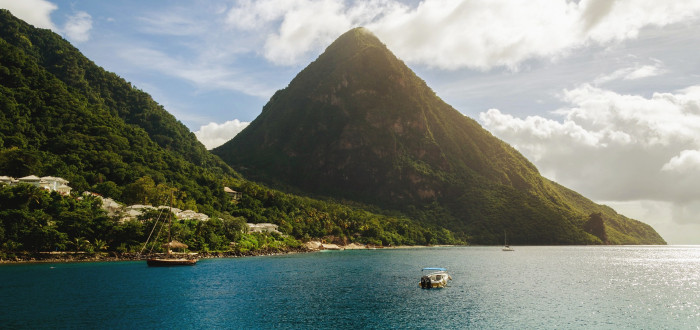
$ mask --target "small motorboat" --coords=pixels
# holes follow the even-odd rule
[[[433,267],[422,268],[422,271],[430,271],[430,273],[422,276],[420,281],[419,286],[424,289],[439,288],[443,288],[447,286],[448,280],[452,280],[451,276],[447,273],[447,269],[443,268]]]

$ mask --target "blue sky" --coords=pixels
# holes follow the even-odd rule
[[[0,6],[37,27],[49,28],[65,37],[98,65],[121,76],[149,94],[191,129],[209,149],[231,138],[257,116],[272,94],[283,87],[345,30],[365,25],[449,104],[522,152],[545,176],[636,219],[649,223],[671,244],[700,244],[700,145],[700,37],[700,1],[588,0],[506,0],[472,1],[328,0],[192,1],[0,0]]]

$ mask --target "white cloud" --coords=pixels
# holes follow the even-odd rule
[[[700,14],[700,1],[670,2],[627,0],[620,1],[592,0],[576,2],[561,0],[503,0],[479,1],[425,0],[412,7],[395,0],[376,1],[362,0],[347,2],[324,0],[305,0],[283,1],[266,0],[262,1],[241,1],[227,12],[227,22],[232,28],[249,31],[258,31],[264,39],[264,57],[277,64],[298,64],[307,60],[308,55],[319,51],[341,33],[355,26],[366,26],[376,34],[401,58],[409,62],[449,69],[465,68],[489,69],[496,66],[504,66],[516,69],[523,61],[534,58],[558,58],[575,49],[593,44],[604,45],[637,37],[644,27],[661,26],[697,19]],[[651,68],[641,68],[637,73],[630,72],[631,76],[655,73],[643,72]]]
[[[355,26],[367,24],[394,8],[402,6],[394,1],[355,1],[352,6],[348,6],[343,2],[331,0],[304,0],[284,1],[266,0],[264,1],[242,1],[228,11],[226,20],[230,27],[244,31],[257,31],[264,40],[263,51],[265,58],[274,63],[282,65],[293,65],[307,60],[311,53],[324,48],[342,33]]]
[[[88,41],[90,37],[90,31],[92,28],[92,17],[87,13],[83,11],[78,11],[73,15],[69,17],[64,26],[63,30],[68,39],[74,42],[79,43]]]
[[[619,69],[609,74],[601,75],[594,80],[594,84],[597,85],[603,84],[610,81],[619,80],[634,80],[656,76],[666,73],[666,71],[663,67],[661,62],[657,61],[652,65],[644,65],[638,64],[634,66],[627,67]]]
[[[200,127],[199,131],[194,132],[195,135],[202,144],[204,144],[207,149],[212,149],[221,145],[230,140],[251,123],[247,122],[242,122],[237,119],[231,121],[227,121],[223,124],[211,123]]]
[[[384,19],[369,26],[399,57],[409,62],[420,63],[441,68],[454,69],[465,67],[488,69],[495,66],[504,66],[515,68],[523,60],[535,57],[554,57],[574,46],[580,39],[572,33],[576,30],[576,5],[565,1],[551,1],[547,0],[523,1],[498,0],[486,2],[434,0],[422,2],[414,9],[398,11],[387,15]]]
[[[644,147],[667,146],[677,142],[684,143],[700,143],[700,115],[698,108],[700,86],[696,86],[674,93],[654,93],[650,99],[637,95],[624,95],[585,84],[577,88],[565,91],[562,99],[574,106],[557,110],[557,113],[565,115],[568,120],[572,120],[589,129],[605,133],[619,131],[629,134],[637,144]]]
[[[209,26],[198,17],[194,16],[191,8],[181,8],[172,8],[155,12],[148,15],[137,17],[143,24],[142,32],[158,35],[189,36],[195,36],[207,34]]]
[[[645,66],[638,67],[624,76],[623,80],[633,80],[650,77],[659,75],[665,72],[658,66],[644,65]]]
[[[700,150],[682,150],[679,155],[675,156],[665,164],[663,165],[662,170],[665,171],[687,172],[691,172],[700,170]]]
[[[12,14],[28,23],[40,28],[52,29],[55,32],[64,34],[69,39],[73,42],[79,43],[89,40],[90,35],[89,33],[92,28],[92,16],[83,11],[79,11],[68,17],[62,29],[58,28],[53,22],[51,18],[51,13],[59,7],[51,2],[43,0],[0,0],[0,8],[9,9]]]
[[[671,3],[650,1],[582,1],[577,4],[570,1],[530,0],[462,1],[434,0],[421,2],[416,9],[394,13],[387,19],[372,25],[376,33],[404,60],[451,69],[465,67],[489,69],[495,66],[504,66],[515,68],[525,60],[533,58],[557,58],[577,48],[593,44],[605,44],[637,37],[641,29],[648,26],[662,26],[697,18],[700,13],[700,2]]]
[[[211,61],[203,60],[197,60],[193,61],[180,58],[175,58],[166,53],[146,48],[133,47],[128,49],[122,49],[118,50],[120,56],[134,65],[151,70],[156,70],[162,74],[183,79],[190,82],[203,89],[218,89],[235,91],[239,91],[249,95],[263,97],[269,97],[274,91],[269,87],[248,79],[234,68]]]
[[[427,0],[412,4],[396,0],[369,1],[301,0],[278,1],[272,0],[248,1],[241,0],[227,7],[204,2],[194,10],[188,7],[175,7],[143,13],[137,18],[139,31],[161,39],[163,35],[173,39],[166,47],[156,48],[155,43],[131,44],[116,51],[135,66],[187,80],[206,90],[231,90],[266,99],[287,80],[273,85],[261,80],[280,74],[258,70],[266,62],[278,65],[304,66],[341,34],[354,26],[367,26],[401,58],[410,63],[450,69],[473,68],[486,70],[498,66],[518,69],[523,62],[533,58],[561,58],[577,48],[593,44],[606,46],[618,40],[634,37],[636,33],[621,34],[617,31],[688,21],[694,18],[700,10],[693,2],[681,2],[671,6],[661,3],[639,4],[644,8],[657,10],[657,14],[645,13],[632,14],[622,10],[627,6],[625,1],[606,6],[604,2],[549,0],[519,0],[465,1]],[[629,80],[663,74],[665,70],[661,62],[654,60],[650,63],[634,63],[594,82],[596,86],[612,80]],[[610,35],[604,35],[606,29],[600,30],[600,26],[608,26]]]
[[[586,24],[584,32],[591,40],[602,43],[615,40],[619,41],[637,37],[642,28],[649,26],[664,26],[688,20],[697,19],[700,12],[700,1],[667,2],[636,0],[611,1],[605,0],[590,0],[581,2],[579,6],[584,11],[582,17],[586,23],[595,22],[591,24]],[[608,9],[601,11],[599,15],[586,16],[590,8],[608,7]],[[588,20],[592,16],[595,20]]]
[[[51,13],[58,8],[56,5],[48,1],[42,0],[0,0],[0,8],[9,9],[12,14],[17,17],[36,27],[57,30],[51,19]]]
[[[594,200],[610,206],[629,217],[641,220],[651,225],[672,244],[697,244],[697,233],[700,228],[700,129],[700,86],[693,86],[670,93],[655,93],[649,98],[636,95],[625,95],[587,85],[583,85],[563,92],[561,97],[568,105],[552,113],[560,119],[550,119],[539,116],[532,116],[521,119],[494,109],[481,113],[480,118],[485,127],[500,138],[513,145],[537,166],[542,174]]]
[[[268,35],[265,45],[265,56],[274,63],[283,64],[293,64],[310,50],[323,47],[332,41],[337,36],[351,27],[350,19],[342,13],[342,4],[334,1],[308,1],[286,12],[278,33]]]
[[[631,201],[642,200],[662,201],[682,205],[700,201],[700,145],[700,86],[695,86],[671,93],[655,93],[649,98],[636,95],[624,95],[583,84],[576,89],[565,91],[561,99],[570,105],[553,113],[564,117],[559,120],[533,116],[522,119],[511,116],[494,109],[481,113],[480,118],[485,127],[499,137],[512,144],[536,164],[543,174],[595,200]]]

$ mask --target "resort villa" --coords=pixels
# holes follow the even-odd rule
[[[224,187],[224,191],[231,199],[233,201],[239,200],[242,196],[242,193],[240,192],[235,191],[228,187]]]
[[[4,183],[8,185],[14,185],[22,183],[30,184],[44,189],[50,191],[55,191],[62,195],[66,195],[70,194],[72,188],[68,186],[69,181],[59,177],[48,176],[42,177],[38,177],[34,175],[30,175],[17,179],[11,177],[5,176],[0,176],[0,183]]]
[[[278,225],[273,224],[269,223],[247,223],[248,228],[249,232],[270,233],[275,233],[282,234],[278,229]]]
[[[123,206],[117,202],[110,198],[105,198],[98,194],[86,191],[82,194],[96,196],[102,200],[102,207],[108,214],[108,216],[120,216],[121,221],[137,218],[148,210],[171,209],[177,219],[182,220],[193,220],[206,221],[210,219],[208,215],[190,210],[181,210],[177,208],[170,208],[166,206],[137,205]],[[8,176],[0,176],[0,184],[15,185],[23,183],[33,185],[42,188],[51,192],[55,191],[62,195],[69,195],[72,189],[68,185],[69,181],[59,177],[48,176],[40,177],[33,175],[16,179]],[[225,186],[225,192],[234,200],[240,199],[242,194]]]
[[[91,192],[90,194],[96,195],[103,200],[103,209],[107,210],[110,216],[119,215],[120,217],[120,221],[134,220],[149,211],[161,211],[170,210],[178,220],[189,220],[208,221],[210,217],[205,214],[196,212],[192,210],[182,210],[178,208],[166,206],[157,206],[137,204],[126,206],[122,206],[110,199],[102,197]]]

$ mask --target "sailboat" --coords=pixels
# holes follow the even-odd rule
[[[514,249],[508,245],[507,240],[507,234],[504,230],[504,237],[505,235],[504,244],[504,248],[503,246],[502,251],[514,251]]]
[[[173,240],[163,245],[163,247],[167,249],[167,254],[163,257],[150,257],[146,259],[148,266],[172,266],[195,265],[199,259],[189,255],[180,256],[180,257],[173,254],[171,248],[178,248],[175,246],[182,246],[183,248],[187,248],[187,245],[177,241]]]
[[[148,266],[188,266],[195,265],[198,260],[193,254],[176,253],[178,254],[173,253],[173,249],[187,249],[187,245],[171,238],[172,217],[172,204],[168,211],[168,241],[162,246],[166,252],[164,256],[157,256],[149,253],[150,255],[146,260]],[[152,235],[158,223],[157,219],[152,230],[141,252],[146,248],[148,241]],[[171,205],[172,203],[172,195],[171,197]]]

